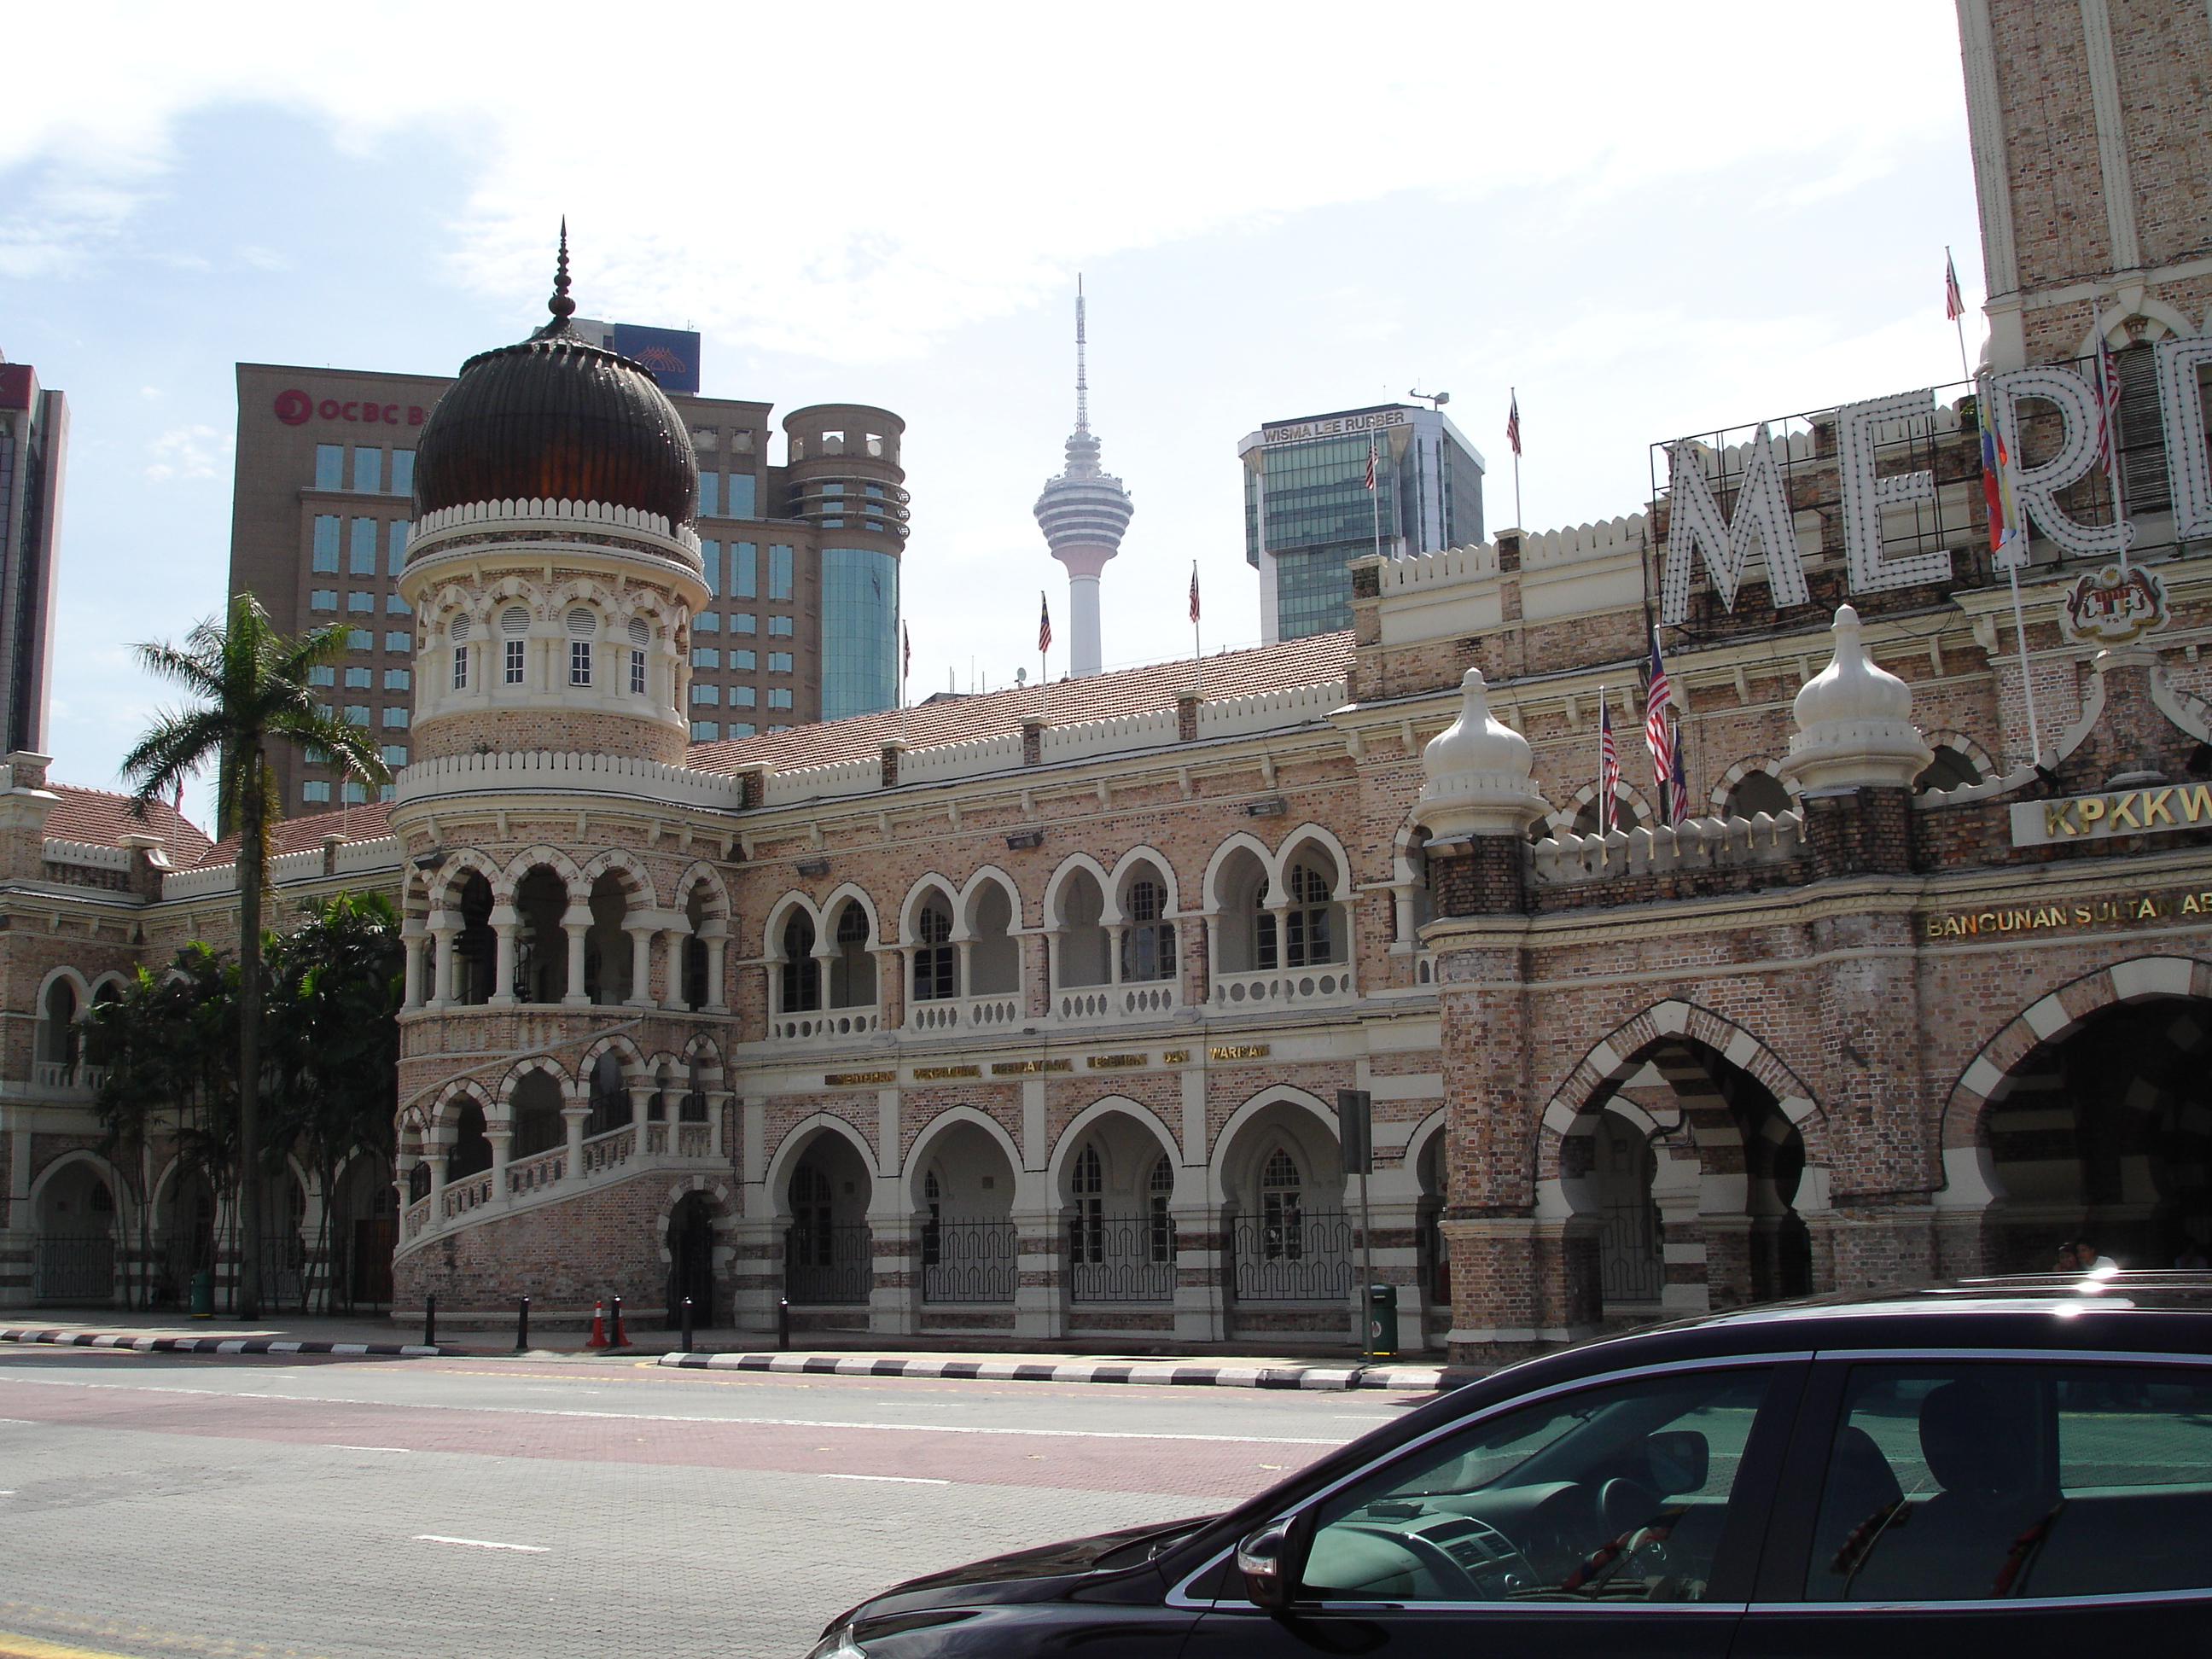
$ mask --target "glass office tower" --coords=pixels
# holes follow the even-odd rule
[[[1405,556],[1480,542],[1484,533],[1482,496],[1483,459],[1449,419],[1430,408],[1389,405],[1273,422],[1244,438],[1239,447],[1245,470],[1246,560],[1261,571],[1263,635],[1268,641],[1305,637],[1350,627],[1348,562],[1380,550],[1385,556]],[[1364,483],[1371,441],[1377,467],[1375,489]]]

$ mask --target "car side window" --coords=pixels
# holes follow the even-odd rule
[[[2212,1369],[1990,1363],[1854,1366],[1830,1452],[1805,1588],[1807,1601],[1975,1601],[2139,1593],[2212,1588]]]
[[[1373,1470],[1323,1503],[1301,1574],[1300,1597],[1310,1600],[1415,1601],[1692,1601],[1703,1600],[1746,1444],[1773,1373],[1762,1368],[1669,1374],[1590,1389],[1486,1417]]]

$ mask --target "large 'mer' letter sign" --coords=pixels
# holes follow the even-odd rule
[[[1787,491],[1775,462],[1766,428],[1762,425],[1750,447],[1732,523],[1723,513],[1706,481],[1698,445],[1685,441],[1671,447],[1669,529],[1662,581],[1662,620],[1672,625],[1687,618],[1692,548],[1703,552],[1710,576],[1724,609],[1733,610],[1736,592],[1755,543],[1764,552],[1772,601],[1777,608],[1808,603],[1810,597],[1802,567]]]

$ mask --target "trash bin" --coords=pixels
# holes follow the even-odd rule
[[[1368,1288],[1368,1309],[1370,1352],[1376,1356],[1395,1356],[1399,1352],[1398,1328],[1398,1286],[1389,1284],[1374,1284]]]
[[[198,1270],[192,1274],[190,1285],[190,1315],[195,1318],[212,1318],[214,1312],[214,1275],[210,1270]]]

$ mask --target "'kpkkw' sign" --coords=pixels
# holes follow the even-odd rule
[[[1687,621],[1692,565],[1699,554],[1723,608],[1730,610],[1754,550],[1764,559],[1772,603],[1779,609],[1810,602],[1784,478],[1764,426],[1750,446],[1732,517],[1723,513],[1705,475],[1703,447],[1688,439],[1669,444],[1669,525],[1662,584],[1662,620],[1671,624]],[[1986,409],[2012,454],[2021,454],[2021,404],[2043,403],[2058,416],[2059,441],[2048,459],[2013,476],[2015,499],[2039,530],[2071,556],[2117,556],[2134,535],[2128,521],[2089,526],[2069,515],[2057,495],[2099,465],[2096,392],[2089,380],[2065,364],[2031,366],[1988,376],[1981,382]],[[1840,516],[1850,589],[1860,593],[1948,580],[1953,568],[1949,550],[1939,548],[1889,557],[1881,542],[1884,510],[1936,499],[1936,482],[1929,471],[1879,477],[1875,465],[1877,429],[1895,422],[1936,419],[1932,388],[1842,406],[1834,411]],[[2212,338],[2160,340],[2154,348],[2177,540],[2212,535],[2212,459],[2208,459],[2206,406],[2198,382],[2198,366],[2212,362]]]

